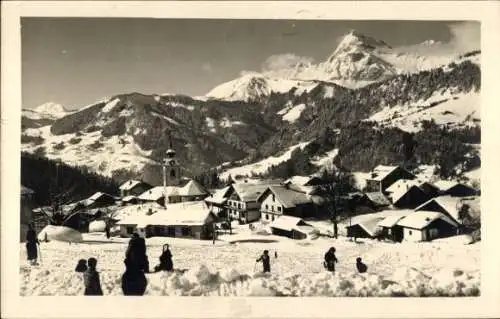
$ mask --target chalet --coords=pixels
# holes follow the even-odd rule
[[[387,207],[391,205],[390,201],[389,201],[385,195],[380,192],[369,192],[365,193],[366,198],[362,196],[359,202],[359,203],[364,204],[373,209],[376,210],[382,209]]]
[[[464,204],[479,206],[477,197],[456,197],[448,195],[433,198],[419,206],[414,211],[430,211],[439,212],[445,215],[450,218],[457,223],[462,224],[462,216],[460,216],[460,210]],[[479,208],[476,209],[479,210]]]
[[[269,224],[271,230],[273,235],[282,236],[297,240],[304,239],[308,237],[313,236],[319,232],[312,226],[301,219],[296,217],[290,216],[281,216]]]
[[[398,211],[394,211],[394,215],[390,215],[379,221],[377,225],[380,230],[380,237],[391,240],[397,242],[401,242],[403,239],[403,230],[402,226],[398,225],[398,222],[413,212],[412,210],[402,210]]]
[[[116,203],[116,199],[112,196],[108,194],[100,192],[97,192],[91,196],[90,197],[79,202],[78,203],[79,205],[83,205],[84,208],[89,209],[104,207],[113,205]]]
[[[135,232],[146,238],[159,236],[164,237],[190,238],[204,240],[213,238],[213,225],[216,220],[216,216],[210,212],[208,206],[202,201],[190,202],[169,204],[165,209],[159,209],[147,214],[142,213],[132,214],[122,219],[116,224],[120,226],[120,235],[123,237],[128,237]]]
[[[369,176],[366,180],[366,192],[380,192],[385,193],[385,190],[391,185],[398,180],[403,179],[411,179],[415,178],[415,175],[403,168],[399,166],[391,166],[379,165],[371,172]]]
[[[120,193],[120,197],[123,198],[129,196],[137,196],[152,188],[153,187],[149,184],[141,181],[135,180],[129,180],[119,186]]]
[[[414,208],[418,206],[431,198],[431,196],[425,192],[422,188],[419,187],[419,183],[414,180],[400,179],[387,188],[386,191],[394,206],[400,208]]]
[[[440,195],[448,195],[458,197],[463,197],[476,195],[478,192],[472,187],[462,183],[455,181],[442,180],[434,183],[436,187],[438,187]]]
[[[285,186],[272,185],[268,187],[259,197],[261,217],[263,222],[271,222],[283,215],[299,217],[302,218],[315,216],[316,212],[316,207],[310,197],[303,193],[292,190]]]
[[[403,228],[403,240],[415,242],[424,241],[429,241],[438,238],[453,236],[457,233],[458,224],[450,218],[442,213],[429,211],[418,211],[409,215],[397,222],[397,225]]]
[[[353,223],[350,225],[346,226],[346,237],[363,238],[374,238],[378,236],[381,230],[378,228],[378,224],[384,217],[377,217],[366,220],[360,221]]]
[[[237,220],[241,223],[248,223],[259,220],[261,216],[260,209],[261,204],[257,201],[260,196],[269,186],[261,184],[240,183],[236,183],[231,185],[229,197],[227,203],[227,207],[228,213],[231,219]]]
[[[325,181],[318,177],[314,176],[294,176],[284,181],[282,184],[287,187],[296,191],[302,192],[308,194],[312,194],[316,192],[320,186],[325,185]]]
[[[160,205],[164,205],[165,203],[165,198],[164,194],[166,189],[162,186],[156,186],[146,191],[138,196],[137,197],[138,202],[141,203],[149,203],[154,202]]]
[[[226,203],[227,203],[230,192],[231,186],[227,186],[222,189],[218,190],[213,194],[212,194],[206,198],[205,197],[205,201],[209,207],[211,212],[215,214],[220,217],[225,217],[226,212]]]

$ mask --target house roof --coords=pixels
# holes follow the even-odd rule
[[[388,199],[380,192],[367,192],[369,193],[365,193],[368,199],[375,204],[379,206],[386,206],[390,205],[390,203]]]
[[[237,183],[231,185],[236,193],[242,201],[256,201],[260,196],[268,187],[268,185],[262,184]]]
[[[137,198],[141,200],[145,200],[156,201],[163,197],[164,197],[164,191],[165,191],[163,186],[156,186],[144,192],[137,197]],[[168,194],[168,189],[167,192]]]
[[[378,165],[379,166],[375,167],[369,176],[368,179],[372,180],[381,181],[391,173],[398,168],[398,166],[394,166]]]
[[[348,228],[358,225],[368,233],[372,237],[376,235],[379,231],[378,227],[378,223],[383,219],[385,219],[382,217],[376,217],[371,219],[360,222],[355,223],[345,227]]]
[[[408,188],[401,188],[392,193],[391,200],[392,198],[392,203],[395,204],[401,199],[408,193],[412,191],[412,190],[418,192],[422,193],[423,191],[418,186],[414,185],[408,185]]]
[[[228,187],[225,187],[216,191],[213,195],[206,198],[205,201],[208,202],[218,204],[222,204],[226,202],[227,200],[227,194],[231,187],[230,186],[226,186]]]
[[[267,190],[259,197],[259,201],[267,191],[271,192],[276,196],[278,201],[286,208],[292,208],[298,205],[312,203],[312,200],[308,196],[303,193],[290,189],[284,186],[272,185],[274,186],[269,186]]]
[[[459,225],[454,221],[442,213],[430,211],[417,211],[402,219],[397,223],[399,226],[411,228],[416,229],[422,229],[426,227],[435,220],[440,219],[456,227]]]
[[[378,222],[378,226],[382,227],[386,227],[390,228],[394,226],[402,219],[406,217],[405,215],[391,215],[393,216],[388,216],[380,221]]]
[[[127,181],[121,185],[119,187],[120,190],[129,190],[142,183],[141,181],[135,180],[129,180]]]
[[[22,185],[21,186],[21,195],[23,195],[34,194],[35,192],[31,189]]]
[[[122,200],[123,202],[127,202],[131,201],[135,199],[137,199],[137,197],[132,195],[128,195],[130,196],[125,196]]]
[[[459,186],[459,185],[465,187],[472,189],[474,189],[473,188],[465,184],[461,183],[457,181],[444,180],[440,180],[436,182],[433,184],[437,187],[442,191],[447,191],[454,187]]]
[[[448,195],[436,197],[430,200],[415,208],[415,211],[429,210],[429,204],[434,203],[438,205],[446,211],[455,221],[460,222],[459,213],[461,206],[464,202],[462,198],[458,197],[455,197]]]
[[[310,225],[305,222],[300,218],[291,216],[284,215],[279,217],[270,224],[269,223],[269,227],[290,231],[294,229],[297,229],[298,226],[305,226]]]
[[[197,182],[193,180],[190,180],[187,184],[182,187],[178,189],[178,195],[181,196],[199,196],[208,194],[208,192]]]
[[[147,215],[145,211],[139,211],[131,214],[118,222],[121,225],[136,225],[139,227],[144,227],[148,225],[162,225],[166,226],[171,225],[184,225],[188,226],[205,224],[208,218],[212,214],[209,210],[208,206],[202,201],[196,201],[194,202],[188,202],[171,204],[164,208],[155,209],[153,215]]]

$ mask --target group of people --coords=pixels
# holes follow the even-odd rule
[[[328,271],[335,272],[335,264],[339,262],[335,255],[336,250],[332,246],[326,253],[324,257],[324,261],[323,265]],[[263,253],[255,262],[262,262],[263,272],[266,273],[271,271],[269,251],[265,249]],[[359,273],[365,273],[367,270],[367,265],[363,263],[361,257],[357,257],[356,262],[356,268]],[[275,252],[275,258],[277,258],[277,252]]]
[[[145,274],[150,272],[149,267],[149,263],[146,251],[146,246],[144,238],[141,238],[138,234],[134,233],[127,248],[124,261],[125,267],[125,271],[121,278],[121,287],[124,295],[135,296],[144,295],[148,283]],[[88,261],[80,259],[74,271],[83,273],[84,282],[85,288],[84,295],[103,295],[100,283],[99,273],[96,270],[97,259],[89,257]],[[173,271],[173,267],[172,254],[167,243],[163,247],[161,256],[159,257],[160,263],[154,269],[155,272],[164,271]]]

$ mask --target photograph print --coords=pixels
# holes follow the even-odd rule
[[[196,19],[21,17],[22,98],[21,141],[21,193],[19,275],[21,296],[110,296],[411,297],[473,297],[481,295],[481,155],[481,68],[480,21]]]

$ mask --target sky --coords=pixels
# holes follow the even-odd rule
[[[353,29],[367,35],[384,41],[393,47],[409,47],[430,39],[444,43],[450,51],[461,53],[480,48],[480,24],[473,22],[406,21],[247,20],[95,18],[22,18],[21,24],[23,108],[32,108],[47,102],[59,103],[69,109],[78,109],[102,98],[129,92],[139,92],[147,94],[177,93],[198,96],[208,93],[213,87],[237,77],[244,71],[259,71],[283,67],[300,60],[323,62],[334,50],[343,35]]]

